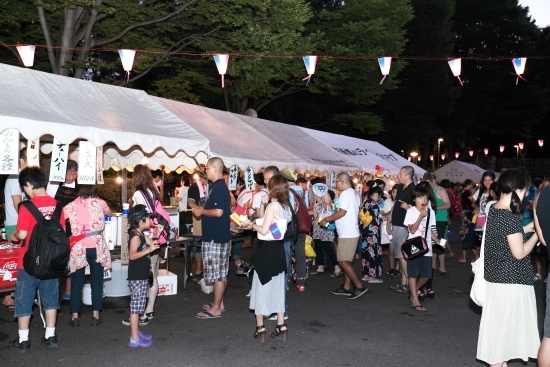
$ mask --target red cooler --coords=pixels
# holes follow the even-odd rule
[[[0,243],[0,292],[4,289],[11,289],[15,288],[15,279],[17,275],[17,263],[20,247],[20,245],[12,245],[11,243],[7,243],[3,242],[5,243]],[[11,280],[3,280],[7,277],[5,275],[6,271],[11,273]]]

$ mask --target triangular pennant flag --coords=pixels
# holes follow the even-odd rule
[[[33,45],[28,45],[24,46],[18,45],[16,48],[18,52],[25,67],[31,67],[33,66],[34,60],[35,46]]]
[[[461,71],[461,59],[459,58],[455,59],[453,59],[448,61],[448,63],[454,76],[458,79],[461,85],[463,85],[463,83],[460,77]]]
[[[526,79],[522,77],[523,72],[524,73],[526,62],[526,58],[513,58],[512,61],[516,74],[515,74],[517,77],[516,81],[516,85],[517,85],[520,78],[526,81]]]
[[[224,76],[226,73],[228,64],[229,56],[230,55],[224,54],[213,55],[218,71],[222,78],[222,88],[224,88]]]
[[[315,70],[318,57],[316,56],[304,56],[303,59],[308,75],[307,77],[303,78],[303,81],[307,80],[307,81],[306,85],[308,85],[312,75],[315,73]]]
[[[122,62],[123,68],[127,73],[127,83],[129,80],[129,76],[132,69],[136,51],[134,50],[126,49],[122,49],[118,51],[118,52]]]
[[[381,57],[377,59],[379,60],[378,61],[383,77],[380,83],[381,84],[383,83],[387,75],[389,75],[391,64],[392,57]]]

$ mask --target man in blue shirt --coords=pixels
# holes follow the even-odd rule
[[[193,214],[198,217],[202,217],[202,253],[204,280],[208,283],[213,283],[214,302],[203,305],[203,310],[195,316],[200,319],[219,318],[224,310],[224,296],[227,286],[227,279],[231,249],[230,218],[230,195],[223,177],[224,167],[223,161],[216,156],[208,160],[206,167],[206,175],[211,184],[207,199],[203,207],[198,206],[193,209]]]

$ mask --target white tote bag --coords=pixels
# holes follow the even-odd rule
[[[274,204],[269,204],[274,206],[276,211],[276,215],[270,227],[270,229],[266,235],[262,235],[259,231],[257,234],[259,240],[270,241],[278,240],[282,240],[287,230],[288,223],[286,219],[280,219],[279,217],[278,206]],[[262,226],[265,218],[257,218],[255,224],[261,226]],[[281,233],[278,239],[274,238],[273,233],[277,233]]]
[[[484,277],[484,254],[485,240],[487,224],[488,216],[485,222],[480,251],[480,255],[479,259],[472,263],[472,270],[475,275],[470,294],[471,299],[479,306],[483,307],[483,303],[485,298],[487,282]]]

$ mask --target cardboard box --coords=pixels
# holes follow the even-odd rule
[[[0,251],[0,291],[3,289],[10,289],[15,288],[17,273],[17,262],[19,254],[20,246],[16,245],[12,246],[7,244],[3,244],[2,247],[7,246],[11,247],[1,248]]]
[[[158,296],[167,295],[177,295],[177,275],[168,271],[165,269],[159,269],[158,274],[158,279],[159,289]]]

